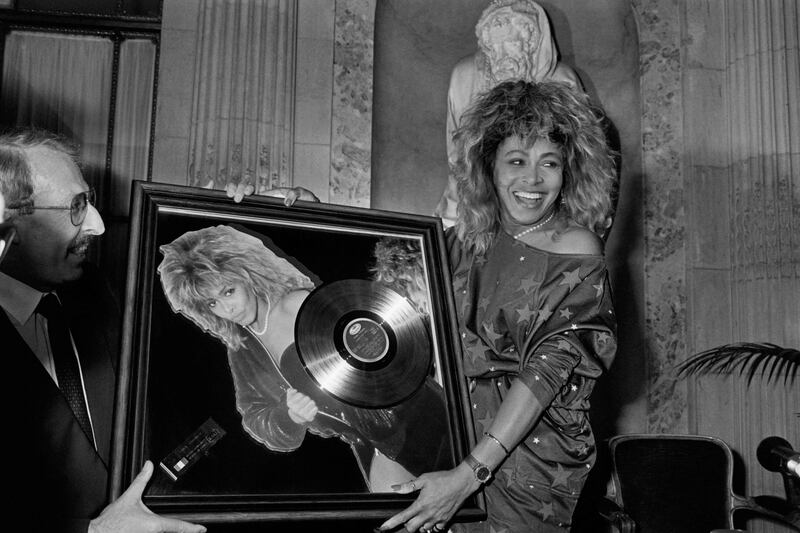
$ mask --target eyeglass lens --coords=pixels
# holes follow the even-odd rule
[[[16,233],[16,228],[12,224],[7,222],[8,223],[0,223],[0,261],[1,263],[8,250],[13,240]]]
[[[88,191],[80,193],[73,197],[70,208],[71,223],[76,226],[81,225],[85,219],[88,206],[88,204],[95,205],[96,196],[94,188]]]

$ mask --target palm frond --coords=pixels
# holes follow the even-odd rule
[[[800,368],[800,353],[797,349],[785,348],[769,343],[734,343],[713,348],[694,355],[676,366],[678,377],[686,377],[690,375],[703,375],[711,373],[732,373],[738,370],[739,374],[746,374],[748,386],[756,374],[767,375],[767,381],[777,380],[782,376],[785,384],[790,382],[794,383]]]

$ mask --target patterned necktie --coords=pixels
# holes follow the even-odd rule
[[[36,311],[47,319],[47,329],[59,387],[87,437],[94,446],[93,434],[84,395],[77,358],[71,340],[66,318],[58,298],[53,293],[43,295]]]

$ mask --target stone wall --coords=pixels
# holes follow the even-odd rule
[[[644,354],[647,366],[646,431],[657,433],[686,433],[686,384],[674,379],[673,365],[686,357],[685,220],[683,170],[683,128],[681,42],[681,14],[677,2],[660,0],[641,0],[634,2],[639,27],[642,140],[644,255],[644,286],[646,341]]]

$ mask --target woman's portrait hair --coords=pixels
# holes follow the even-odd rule
[[[540,137],[560,146],[564,160],[563,183],[557,207],[559,218],[569,218],[602,237],[610,224],[616,200],[617,170],[613,151],[609,148],[602,124],[604,113],[591,104],[587,96],[557,82],[530,83],[523,81],[510,81],[502,83],[481,95],[463,117],[455,137],[459,155],[457,172],[459,203],[456,228],[458,239],[481,254],[487,250],[500,226],[500,204],[493,184],[494,166],[498,147],[507,138],[517,136],[532,145]]]
[[[218,297],[219,287],[240,284],[247,290],[251,290],[259,300],[275,304],[288,292],[300,289],[312,289],[314,285],[310,278],[302,273],[287,260],[278,256],[257,238],[228,226],[219,225],[185,233],[171,243],[159,248],[164,257],[158,269],[166,297],[173,311],[187,316],[202,329],[217,337],[230,349],[241,348],[244,339],[237,324],[213,315],[208,302]]]

